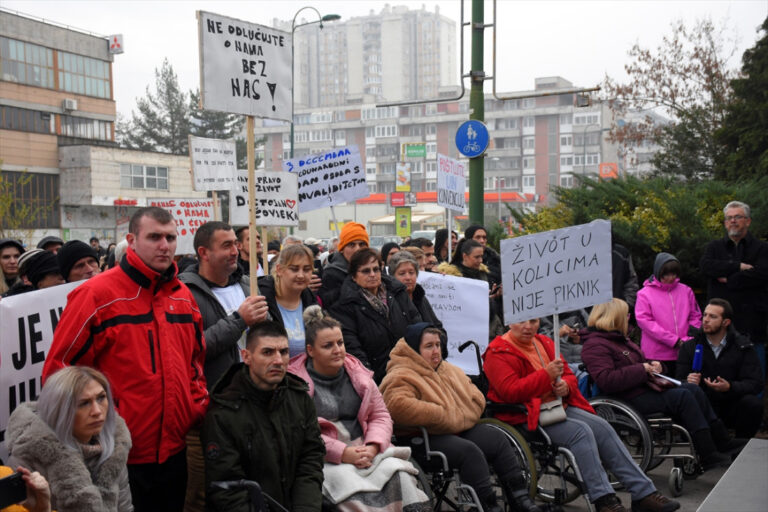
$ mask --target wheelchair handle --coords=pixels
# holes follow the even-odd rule
[[[265,498],[270,507],[274,507],[276,511],[289,512],[288,510],[266,493],[262,491],[261,487],[258,482],[244,479],[239,480],[219,481],[210,482],[211,487],[216,487],[227,490],[231,490],[246,489],[257,511],[264,511],[269,510],[265,505]]]
[[[468,340],[459,346],[458,350],[461,354],[465,350],[471,345],[474,349],[476,357],[477,364],[480,375],[482,375],[483,369],[481,357],[479,344],[473,340]]]

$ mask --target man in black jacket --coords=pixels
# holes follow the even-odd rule
[[[249,279],[237,264],[238,252],[235,233],[229,225],[222,222],[214,221],[203,224],[195,233],[194,246],[199,262],[180,275],[179,279],[188,286],[198,305],[203,321],[206,354],[204,372],[209,392],[229,368],[240,361],[238,342],[244,335],[246,328],[268,319],[266,298],[250,294]],[[203,510],[204,505],[203,466],[203,456],[198,430],[194,429],[187,435],[188,481],[185,510]]]
[[[724,209],[726,237],[709,243],[700,262],[701,271],[708,277],[708,299],[719,298],[727,300],[734,309],[733,325],[736,330],[748,337],[755,344],[763,366],[765,361],[764,345],[768,337],[765,330],[768,326],[768,244],[754,237],[748,230],[751,223],[751,212],[749,206],[741,202],[731,201]]]
[[[757,396],[763,388],[764,381],[757,354],[751,341],[737,332],[731,325],[733,314],[732,306],[725,300],[716,298],[710,300],[703,313],[701,331],[695,338],[684,343],[679,350],[676,368],[676,378],[701,386],[718,416],[729,426],[735,429],[737,438],[751,438],[758,429],[762,418],[763,408],[762,400]],[[694,353],[700,345],[702,352],[702,369],[696,373],[693,369]]]
[[[212,392],[212,401],[206,416],[203,431],[208,509],[232,512],[247,512],[252,510],[246,489],[224,489],[211,484],[218,481],[256,480],[265,492],[287,509],[296,512],[321,511],[323,471],[325,452],[313,399],[309,396],[307,384],[300,378],[288,373],[289,347],[287,335],[283,326],[276,322],[264,322],[249,330],[246,349],[242,351],[243,363],[233,366],[216,385]]]

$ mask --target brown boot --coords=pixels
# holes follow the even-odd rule
[[[621,503],[618,497],[614,494],[611,494],[603,496],[594,502],[598,512],[629,512]]]

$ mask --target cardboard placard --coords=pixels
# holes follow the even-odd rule
[[[298,221],[297,178],[295,174],[276,171],[256,171],[255,176],[255,191],[256,203],[255,214],[257,226],[298,226]],[[248,188],[248,171],[239,169],[237,176],[238,185],[230,194],[230,224],[235,225],[249,225]]]
[[[166,209],[172,215],[176,222],[178,234],[176,252],[177,255],[186,254],[194,254],[194,236],[198,227],[207,222],[214,220],[214,206],[213,199],[208,198],[200,199],[178,199],[174,198],[170,199],[148,198],[147,200],[148,206],[155,206]]]
[[[231,140],[214,139],[189,136],[189,149],[193,178],[193,188],[197,191],[208,191],[229,190],[234,186],[237,167],[236,148],[236,143]]]

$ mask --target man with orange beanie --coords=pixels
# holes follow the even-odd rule
[[[348,273],[348,263],[354,253],[369,246],[369,237],[364,225],[354,222],[349,222],[344,225],[340,233],[337,251],[330,256],[328,265],[324,268],[322,279],[322,285],[318,292],[323,308],[327,310],[338,298],[341,286]]]

